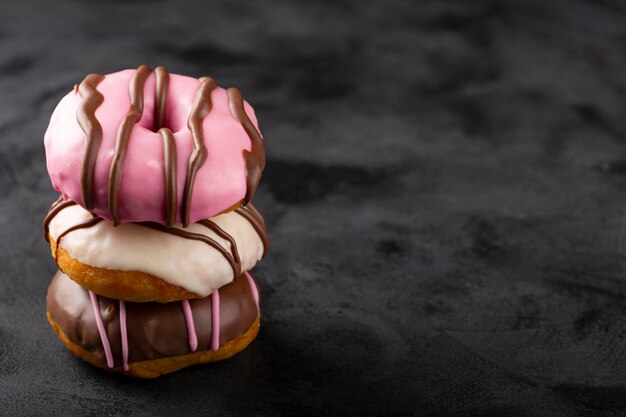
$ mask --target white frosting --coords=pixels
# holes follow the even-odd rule
[[[234,280],[234,272],[229,262],[221,253],[209,245],[200,241],[192,240],[131,223],[124,223],[116,227],[107,221],[101,221],[93,227],[75,230],[62,237],[60,246],[73,258],[85,264],[96,267],[115,270],[144,272],[160,278],[169,283],[186,289],[203,297]],[[242,272],[251,269],[263,255],[263,242],[251,224],[242,216],[233,211],[210,219],[235,240],[240,257]],[[64,209],[54,217],[49,226],[49,234],[56,242],[59,235],[71,227],[84,222],[92,218],[91,214],[77,204]],[[192,224],[184,230],[210,237],[231,253],[230,242],[221,238],[204,225]],[[181,224],[173,227],[182,228]]]

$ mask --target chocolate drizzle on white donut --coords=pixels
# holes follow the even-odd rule
[[[246,219],[253,227],[261,239],[263,244],[264,248],[263,256],[267,255],[269,248],[269,239],[263,218],[256,208],[252,204],[248,204],[248,205],[238,208],[234,211]]]
[[[166,227],[159,223],[149,222],[138,222],[136,224],[156,230],[161,232],[170,234],[187,239],[200,241],[212,247],[223,255],[230,265],[233,270],[234,276],[235,277],[239,276],[241,272],[240,269],[240,265],[235,261],[234,256],[213,239],[205,235],[191,232],[181,229],[173,227]]]
[[[94,226],[104,219],[98,217],[94,217],[82,223],[80,223],[69,228],[62,232],[57,238],[55,244],[54,258],[56,263],[58,264],[58,250],[61,245],[61,241],[63,237],[72,232],[76,230],[90,228]]]
[[[187,239],[200,241],[210,246],[219,252],[227,260],[233,271],[233,279],[239,276],[242,272],[241,260],[235,239],[227,232],[220,227],[213,221],[209,219],[204,219],[196,223],[206,227],[220,237],[228,242],[230,246],[230,251],[225,248],[212,238],[203,234],[190,232],[176,227],[168,227],[156,222],[137,222],[135,224],[161,232],[170,234]],[[258,211],[252,204],[238,208],[234,211],[245,218],[255,230],[263,243],[265,256],[269,247],[269,240],[263,219]],[[53,219],[57,215],[64,209],[77,204],[71,200],[64,200],[60,197],[51,207],[43,223],[44,237],[48,242],[50,237],[49,230],[49,226]],[[74,225],[60,233],[56,239],[55,246],[55,260],[57,260],[58,249],[61,245],[61,239],[70,233],[76,230],[93,227],[104,219],[96,216],[86,221]]]
[[[76,205],[75,201],[69,200],[64,200],[61,195],[52,205],[43,221],[44,239],[49,242],[49,225],[53,218],[65,208],[71,206]]]

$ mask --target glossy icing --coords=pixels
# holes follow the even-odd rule
[[[247,102],[242,101],[243,112],[231,113],[233,97],[238,103],[238,97],[217,86],[205,92],[211,106],[201,118],[198,132],[202,134],[202,145],[206,150],[200,159],[196,158],[199,134],[192,134],[190,118],[198,92],[207,81],[169,73],[163,87],[157,87],[157,78],[164,80],[163,71],[146,73],[143,69],[137,82],[138,70],[125,70],[103,77],[90,74],[82,84],[63,98],[54,112],[44,139],[48,171],[54,188],[84,207],[90,208],[94,215],[110,220],[125,222],[142,221],[167,223],[166,198],[168,194],[167,160],[159,127],[170,129],[175,145],[175,165],[176,200],[176,222],[192,223],[215,215],[242,201],[248,201],[254,192],[265,162],[265,155],[254,112]],[[142,106],[137,106],[136,87],[141,89]],[[187,200],[190,207],[183,213]]]
[[[241,277],[205,298],[169,303],[148,302],[144,303],[123,302],[96,295],[80,286],[58,270],[50,285],[47,297],[47,311],[71,341],[101,358],[110,368],[122,366],[127,369],[129,363],[186,354],[198,350],[216,350],[225,343],[244,334],[261,313],[252,295],[258,292],[255,280]],[[192,330],[195,336],[193,347],[189,335]],[[193,323],[186,319],[186,314],[193,316]]]
[[[58,201],[50,210],[56,214],[46,221],[50,236],[58,243],[71,257],[87,265],[109,269],[145,272],[204,297],[220,287],[229,283],[243,271],[251,269],[262,256],[265,250],[264,240],[247,218],[236,212],[222,214],[209,219],[221,232],[197,222],[184,229],[179,223],[170,228],[155,223],[150,227],[146,224],[124,223],[117,227],[106,221],[94,217],[78,205],[72,205]],[[231,246],[230,239],[236,244]]]

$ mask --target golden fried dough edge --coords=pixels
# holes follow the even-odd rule
[[[198,298],[202,297],[181,287],[173,285],[159,278],[147,273],[138,271],[123,271],[96,267],[82,263],[71,257],[63,247],[59,247],[56,261],[60,270],[73,280],[83,287],[99,295],[119,300],[135,302],[159,302],[163,303]],[[50,237],[51,252],[54,259],[57,243]]]

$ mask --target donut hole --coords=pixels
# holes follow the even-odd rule
[[[154,112],[150,111],[152,109],[145,109],[137,125],[148,131],[155,133],[159,131],[159,129],[166,127],[174,133],[179,131],[187,126],[186,121],[176,120],[176,118],[172,118],[170,113],[165,113],[165,119],[162,126],[157,126],[157,120],[154,114]]]
[[[146,111],[145,108],[141,118],[137,123],[136,125],[148,131],[155,132],[159,131],[158,130],[155,125],[156,120],[152,112]]]
[[[179,103],[176,102],[172,97],[168,97],[168,101],[166,111],[164,123],[164,127],[170,129],[172,133],[176,133],[182,130],[187,128],[187,123],[190,109],[188,109],[185,107],[179,107]]]
[[[137,125],[149,131],[156,133],[162,128],[168,128],[173,134],[187,127],[187,119],[184,113],[181,118],[181,113],[175,110],[171,110],[167,107],[163,125],[159,126],[157,124],[157,119],[152,109],[145,108],[141,118]]]

